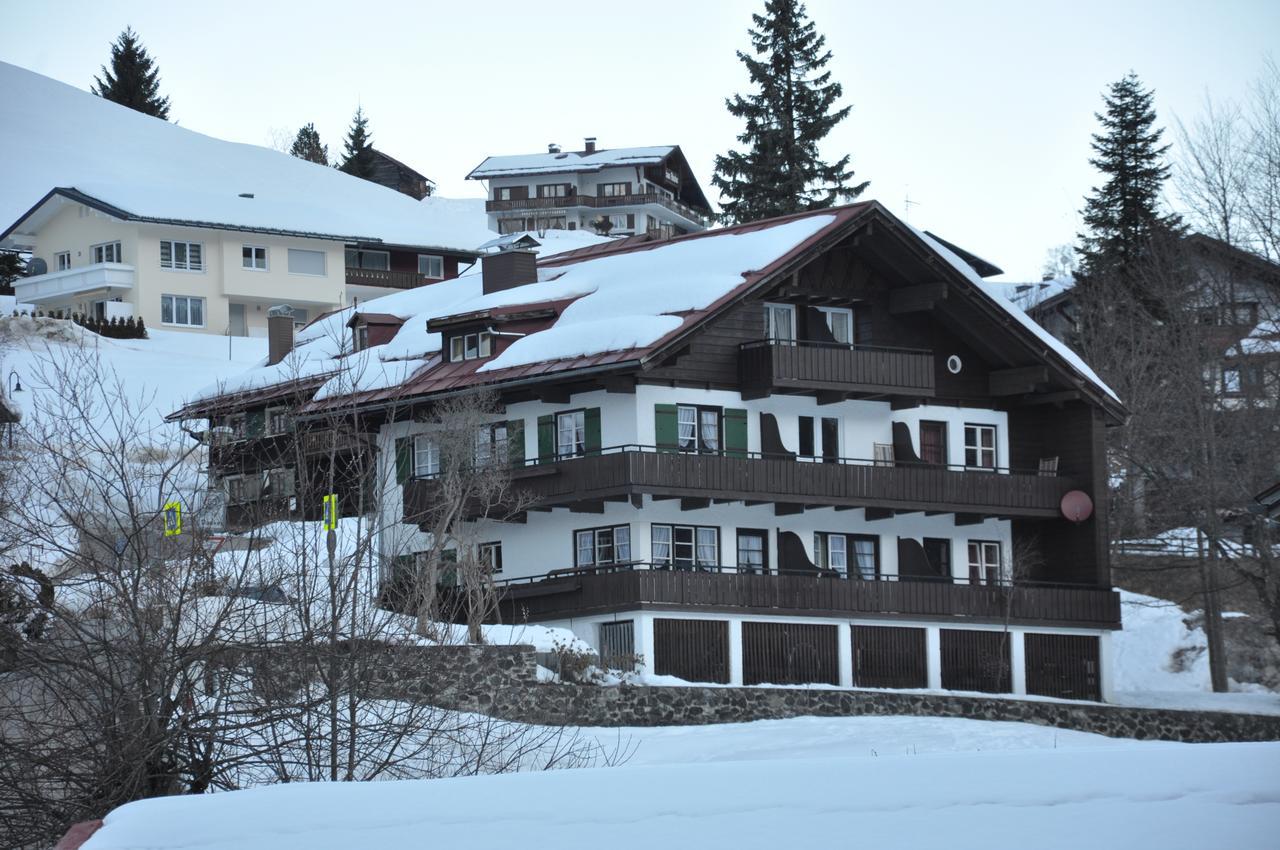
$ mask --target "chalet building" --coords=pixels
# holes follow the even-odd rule
[[[434,404],[485,389],[501,406],[475,439],[475,463],[506,463],[527,510],[503,523],[474,514],[469,536],[500,587],[502,617],[570,628],[609,661],[639,656],[646,671],[694,681],[949,689],[1101,699],[1111,688],[1110,634],[1122,624],[1108,559],[1105,432],[1126,410],[1086,365],[983,280],[975,264],[872,201],[658,241],[620,240],[539,259],[516,243],[482,259],[482,271],[322,319],[300,334],[294,351],[177,411],[173,418],[258,422],[214,459],[215,476],[250,518],[255,503],[277,498],[293,467],[263,470],[251,461],[264,439],[359,420],[343,444],[376,463],[376,484],[355,475],[344,481],[344,510],[367,510],[376,517],[385,584],[393,588],[429,544],[422,521],[439,496],[441,423],[431,421]],[[348,371],[374,359],[382,365],[371,378]]]
[[[594,137],[587,137],[582,151],[566,152],[553,143],[545,154],[488,157],[468,174],[468,178],[488,182],[488,200],[486,204],[490,228],[501,234],[558,229],[584,229],[616,236],[632,236],[653,233],[663,238],[701,231],[708,226],[713,212],[678,145],[600,150]]]
[[[418,200],[433,194],[435,187],[434,181],[402,162],[376,149],[371,148],[374,170],[373,176],[369,180]]]
[[[467,227],[447,204],[419,201],[329,168],[259,147],[215,139],[157,119],[11,65],[0,63],[0,85],[14,101],[29,104],[24,122],[0,127],[0,150],[5,189],[0,198],[0,249],[30,253],[29,275],[13,284],[17,301],[39,310],[111,318],[139,317],[148,327],[216,334],[264,335],[269,307],[287,302],[299,324],[352,303],[453,277],[477,259],[475,247],[492,236],[479,221]]]

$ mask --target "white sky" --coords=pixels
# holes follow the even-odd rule
[[[584,135],[597,135],[601,147],[680,143],[709,196],[714,155],[733,145],[740,125],[723,109],[723,97],[746,88],[746,73],[733,52],[746,48],[749,16],[764,0],[645,0],[641,3],[577,2],[292,2],[39,2],[0,0],[4,35],[0,58],[86,89],[120,30],[132,24],[159,64],[173,119],[187,127],[225,139],[264,144],[313,120],[332,153],[338,152],[354,107],[364,105],[375,145],[433,178],[444,196],[482,196],[481,185],[462,178],[487,155],[538,152],[552,141],[577,150]],[[1102,89],[1132,68],[1155,90],[1162,125],[1195,117],[1207,90],[1217,98],[1240,96],[1280,41],[1280,0],[1125,2],[1121,0],[1074,0],[1050,6],[1021,0],[887,3],[809,0],[807,8],[835,54],[831,67],[854,111],[827,139],[827,156],[850,152],[859,178],[872,180],[867,193],[900,214],[910,196],[909,220],[1002,265],[1009,279],[1037,279],[1047,248],[1074,239],[1082,198],[1096,179],[1087,159]],[[7,103],[5,120],[20,120],[21,104]]]

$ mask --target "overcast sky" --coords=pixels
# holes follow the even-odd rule
[[[481,184],[463,179],[486,155],[537,152],[553,141],[578,150],[583,136],[598,135],[600,147],[680,144],[709,195],[714,155],[734,145],[739,123],[724,111],[723,97],[746,88],[746,74],[734,51],[746,48],[750,15],[764,0],[646,0],[640,3],[562,2],[221,2],[214,4],[0,0],[5,35],[0,58],[86,89],[120,30],[133,25],[158,63],[173,119],[197,132],[265,145],[313,121],[334,154],[358,102],[367,112],[375,145],[433,178],[445,196],[483,196]],[[900,215],[909,196],[908,219],[1003,266],[1007,279],[1037,279],[1047,248],[1074,240],[1082,198],[1097,178],[1086,160],[1102,89],[1132,68],[1155,90],[1162,124],[1194,118],[1207,91],[1219,98],[1243,94],[1280,36],[1280,0],[1201,2],[1082,0],[1053,4],[1022,2],[862,2],[810,0],[808,9],[835,55],[831,67],[854,111],[827,139],[827,155],[850,154],[859,178],[872,181],[867,193]],[[21,115],[21,104],[9,103],[6,121]]]

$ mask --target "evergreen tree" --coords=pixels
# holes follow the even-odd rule
[[[159,73],[158,68],[131,28],[126,28],[111,47],[110,70],[105,66],[101,67],[102,77],[96,77],[92,92],[101,97],[155,117],[168,120],[170,98],[159,96]]]
[[[1094,187],[1082,213],[1088,231],[1080,236],[1081,276],[1088,280],[1109,277],[1133,284],[1138,274],[1138,269],[1158,237],[1177,234],[1182,226],[1177,215],[1160,213],[1160,194],[1170,169],[1163,159],[1170,145],[1160,145],[1163,129],[1154,127],[1153,91],[1144,89],[1137,75],[1132,71],[1103,94],[1105,112],[1095,115],[1103,130],[1093,135],[1092,147],[1096,155],[1089,162],[1106,177],[1102,187]]]
[[[322,144],[318,132],[315,128],[313,123],[308,123],[299,130],[289,152],[292,156],[316,163],[326,165],[328,164],[328,155],[327,146]]]
[[[362,109],[358,107],[344,144],[345,157],[339,167],[344,172],[367,180],[372,179],[374,172],[372,149],[372,140],[367,128],[368,119],[363,115]]]
[[[748,149],[717,156],[712,182],[722,192],[722,219],[730,224],[806,210],[830,207],[839,200],[858,196],[869,183],[850,184],[854,174],[848,154],[831,164],[819,157],[818,144],[850,111],[851,107],[835,108],[843,87],[831,79],[831,72],[823,70],[832,57],[800,0],[766,0],[765,14],[753,14],[754,28],[749,30],[754,56],[740,51],[736,55],[747,67],[756,92],[725,100],[728,111],[746,123],[738,139]]]

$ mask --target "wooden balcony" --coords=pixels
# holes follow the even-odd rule
[[[918,349],[900,349],[819,342],[760,340],[742,344],[740,349],[739,368],[743,398],[760,398],[776,391],[803,391],[866,395],[904,394],[931,398],[935,392],[935,366],[932,352]]]
[[[600,196],[577,194],[563,197],[492,200],[486,201],[486,212],[493,213],[556,210],[583,207],[597,209],[651,205],[658,205],[702,227],[709,226],[709,221],[705,216],[679,201],[657,192],[610,196]]]
[[[348,285],[355,285],[402,289],[410,289],[440,281],[436,278],[429,278],[413,272],[406,272],[346,267],[345,272],[345,280]]]
[[[604,501],[617,501],[644,494],[658,497],[691,500],[694,508],[711,499],[775,504],[779,513],[791,513],[806,507],[857,507],[911,511],[934,511],[989,516],[1059,518],[1061,496],[1078,486],[1072,478],[1006,471],[980,471],[918,464],[880,465],[873,461],[843,458],[832,462],[801,462],[789,457],[763,456],[755,453],[695,454],[631,445],[607,448],[593,456],[560,459],[516,468],[514,485],[531,496],[539,507],[564,506],[594,510]],[[405,519],[410,522],[429,509],[435,488],[430,479],[412,479],[404,484]]]
[[[688,571],[653,568],[649,565],[627,565],[605,571],[571,571],[509,582],[501,586],[501,607],[505,622],[537,621],[641,609],[812,616],[909,618],[1115,629],[1120,627],[1119,594],[1108,588],[1078,585],[1016,584],[980,585],[933,580],[860,580],[826,576],[739,573],[726,567],[710,571]]]

